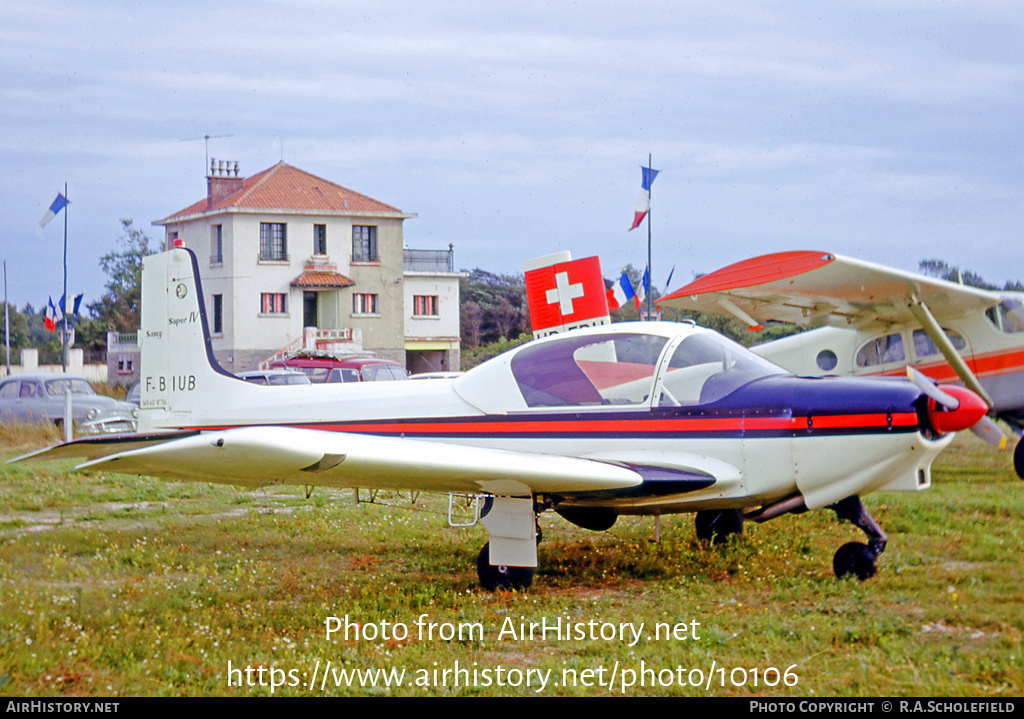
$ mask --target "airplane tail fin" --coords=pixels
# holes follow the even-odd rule
[[[240,382],[219,365],[213,354],[197,262],[193,251],[183,248],[176,248],[144,258],[142,277],[142,317],[139,340],[141,350],[140,409],[139,432],[195,426],[204,409]]]

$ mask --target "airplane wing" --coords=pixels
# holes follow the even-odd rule
[[[823,252],[796,251],[765,255],[742,261],[703,276],[659,300],[662,305],[701,312],[733,315],[753,326],[760,322],[772,320],[794,323],[807,327],[831,326],[856,327],[876,322],[891,323],[911,323],[919,321],[914,306],[925,305],[939,321],[997,305],[1000,297],[996,293]]]
[[[255,487],[283,483],[461,493],[486,493],[508,496],[527,496],[533,493],[574,494],[616,493],[655,483],[659,494],[691,491],[715,484],[714,475],[689,468],[663,469],[615,462],[447,444],[435,441],[334,432],[281,426],[254,426],[229,429],[84,439],[21,456],[10,461],[85,458],[79,469],[94,468],[115,472]]]

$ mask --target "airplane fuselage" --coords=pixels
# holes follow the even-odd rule
[[[910,365],[938,382],[960,383],[956,373],[920,326],[876,323],[857,328],[823,327],[755,346],[752,350],[795,374],[803,376],[847,375],[854,376],[903,376],[905,366]],[[957,318],[942,321],[942,326],[969,367],[993,399],[993,410],[1009,419],[1019,417],[1024,409],[1024,326],[1017,321],[1017,313],[1024,304],[1024,293],[1003,293],[1003,304],[985,311],[978,310]]]

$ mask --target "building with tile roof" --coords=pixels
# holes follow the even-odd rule
[[[310,347],[312,326],[317,350],[337,354],[366,352],[414,366],[458,368],[458,275],[449,263],[425,274],[415,269],[410,277],[413,285],[425,287],[407,301],[403,233],[403,221],[416,216],[282,162],[247,178],[239,176],[238,164],[213,161],[207,180],[207,197],[152,224],[164,227],[167,246],[179,239],[198,255],[214,353],[223,366],[233,373],[252,369],[284,348]],[[423,320],[439,331],[427,337],[415,325]],[[415,251],[451,256],[449,251]],[[407,324],[411,324],[413,334],[407,339]]]

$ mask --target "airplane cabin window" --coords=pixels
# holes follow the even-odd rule
[[[873,339],[863,346],[858,352],[856,358],[856,367],[867,367],[896,362],[901,362],[905,360],[905,355],[902,338],[898,332]]]
[[[923,329],[915,329],[912,334],[915,354],[919,358],[941,354],[939,349]],[[966,342],[962,336],[955,331],[943,328],[943,330],[957,351],[962,352],[967,346]]]
[[[837,355],[832,350],[824,349],[819,352],[816,358],[817,366],[824,371],[831,371],[837,366],[838,362]]]

